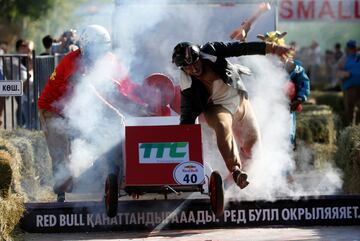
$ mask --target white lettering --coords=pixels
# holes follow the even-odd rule
[[[326,207],[324,210],[324,216],[325,214],[324,219],[331,219],[331,208],[330,207]]]
[[[87,226],[89,226],[90,225],[93,229],[95,225],[95,223],[94,225],[93,218],[94,214],[87,214]]]
[[[158,224],[162,222],[162,217],[159,215],[158,215],[157,211],[155,214],[154,212],[154,218],[155,224]]]
[[[43,227],[43,216],[41,215],[36,215],[36,227]]]
[[[146,214],[146,218],[145,225],[148,226],[155,226],[154,215],[152,212],[147,212]]]
[[[206,222],[206,217],[205,219],[206,214],[205,216],[205,211],[197,211],[197,217],[196,224],[202,223],[205,224]],[[189,218],[190,220],[190,217]]]
[[[290,211],[286,208],[282,210],[281,215],[282,219],[285,220],[289,220],[290,218]]]
[[[224,222],[225,222],[229,221],[227,220],[230,216],[230,211],[228,210],[224,210]]]
[[[338,219],[339,217],[339,211],[338,207],[333,207],[332,210],[332,214],[333,214],[332,218],[334,219]]]
[[[57,221],[56,216],[54,215],[36,215],[36,227],[52,227],[56,225]]]
[[[290,211],[290,220],[297,220],[296,211],[297,211],[296,208],[291,208]]]
[[[189,213],[188,222],[191,223],[195,223],[195,216],[193,212],[194,211],[190,211]]]
[[[137,216],[138,224],[145,224],[145,213],[143,212],[139,213],[137,213]]]
[[[246,223],[247,221],[246,222],[246,217],[245,210],[238,210],[238,217],[236,221],[238,224],[241,223]]]
[[[136,219],[136,217],[134,213],[133,212],[130,216],[130,220],[129,224],[137,224]]]
[[[303,215],[305,214],[305,209],[303,208],[298,208],[298,219],[301,220]]]
[[[324,209],[322,207],[318,207],[317,209],[316,207],[316,215],[315,219],[320,219],[318,218],[323,219],[324,219]]]
[[[346,211],[346,207],[340,207],[340,211],[339,209],[340,213],[340,217],[338,218],[342,219],[346,219],[347,218]]]
[[[314,210],[316,209],[312,208],[312,213],[310,212],[309,211],[307,207],[305,210],[305,219],[307,220],[311,220],[314,216]]]
[[[206,210],[205,219],[207,223],[211,223],[212,221],[216,219],[216,218],[215,214],[211,213],[210,213],[207,211]]]
[[[262,221],[269,221],[270,219],[270,209],[263,209],[263,216]]]
[[[254,209],[249,209],[249,221],[251,222],[256,220],[256,216],[255,213],[254,215],[255,211]]]
[[[181,214],[180,219],[180,223],[187,223],[187,220],[186,213],[182,211]]]
[[[278,209],[271,209],[271,220],[270,218],[271,221],[274,220],[278,221],[279,219],[279,213]]]
[[[95,214],[95,225],[102,225],[103,224],[102,221],[101,214]]]

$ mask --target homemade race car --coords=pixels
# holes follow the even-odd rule
[[[216,216],[222,216],[224,209],[224,186],[222,178],[218,171],[212,171],[210,166],[205,170],[202,149],[201,132],[201,128],[200,124],[188,125],[179,125],[179,116],[154,116],[152,117],[137,117],[125,121],[125,129],[124,140],[122,144],[123,152],[123,160],[108,175],[106,179],[104,199],[106,212],[109,217],[113,217],[117,215],[118,202],[120,197],[129,195],[136,199],[140,196],[152,193],[162,194],[166,200],[169,194],[179,194],[183,192],[199,192],[210,197],[211,208]],[[160,74],[154,74],[145,80],[146,87],[154,87],[149,93],[156,93],[155,89],[165,94],[166,101],[162,100],[158,109],[164,111],[166,105],[179,93],[175,93],[176,89],[171,80],[164,75]],[[126,195],[121,195],[122,191]]]

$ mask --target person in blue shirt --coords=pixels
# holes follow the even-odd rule
[[[349,40],[346,45],[346,55],[339,60],[337,73],[336,74],[340,80],[344,98],[345,118],[347,126],[352,123],[354,124],[359,123],[360,116],[359,112],[360,108],[360,55],[357,51],[356,40]]]
[[[305,71],[300,61],[296,60],[292,58],[281,58],[285,69],[289,75],[289,82],[287,88],[289,98],[290,102],[290,116],[291,120],[290,135],[290,139],[293,146],[294,150],[296,149],[296,113],[302,111],[302,103],[306,101],[310,94],[310,80]],[[268,32],[263,35],[259,34],[256,36],[260,39],[266,42],[275,43],[282,46],[286,46],[285,42],[284,37],[287,33],[278,31],[271,31],[273,32]]]

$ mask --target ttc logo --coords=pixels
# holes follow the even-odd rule
[[[189,161],[189,142],[162,142],[160,143],[139,143],[139,162],[142,163],[179,163]]]

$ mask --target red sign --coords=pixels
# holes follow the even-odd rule
[[[327,21],[333,20],[340,21],[360,21],[360,0],[280,0],[279,7],[279,21]]]
[[[165,126],[126,126],[125,133],[125,186],[145,186],[170,185],[198,183],[203,180],[197,176],[189,176],[189,183],[176,181],[175,175],[181,176],[184,168],[189,169],[189,165],[195,165],[194,167],[202,168],[203,164],[202,154],[201,131],[200,125],[169,125]],[[183,168],[177,168],[179,174],[176,174],[176,167],[181,166],[182,162],[186,166]],[[197,174],[202,175],[201,169]]]

